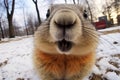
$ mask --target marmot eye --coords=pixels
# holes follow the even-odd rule
[[[46,18],[48,18],[50,15],[50,9],[47,10]]]
[[[86,20],[88,17],[88,15],[86,10],[84,10],[83,15],[83,16]]]

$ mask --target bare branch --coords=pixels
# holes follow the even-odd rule
[[[73,3],[76,4],[75,0],[73,0]]]
[[[39,11],[38,7],[37,0],[31,0],[33,1],[35,5],[38,18],[39,24],[40,26],[41,22]]]
[[[89,0],[86,0],[86,2],[88,6],[89,12],[90,12],[91,22],[93,22],[93,17],[90,5],[88,1]]]
[[[9,11],[8,0],[4,0],[4,4],[8,15],[9,15]]]
[[[15,7],[15,0],[12,1],[12,6],[11,15],[13,15]]]
[[[8,0],[4,0],[4,4],[7,9],[8,7]]]
[[[36,4],[37,2],[37,0],[31,0]]]
[[[9,28],[9,37],[11,38],[15,37],[15,33],[12,21],[13,19],[13,15],[15,7],[15,0],[12,0],[12,3],[11,8],[12,6],[11,12],[9,12],[10,8],[9,10],[9,5],[8,0],[4,0],[4,4],[6,9],[8,22]]]

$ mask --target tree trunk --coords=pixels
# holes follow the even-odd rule
[[[25,26],[26,34],[29,35],[28,29],[27,26]]]
[[[109,22],[111,18],[111,14],[109,10],[108,11],[108,16]]]
[[[119,15],[119,2],[120,1],[116,0],[113,2],[114,6],[115,10],[116,10],[116,14]]]
[[[26,20],[25,15],[24,8],[23,6],[23,11],[24,23],[25,28],[27,36],[28,35],[29,35],[26,23]]]
[[[36,8],[37,15],[38,17],[39,24],[40,26],[41,22],[39,11],[37,3],[35,4]]]
[[[32,0],[35,5],[37,14],[39,24],[40,26],[41,22],[39,11],[37,3],[37,0]]]
[[[73,0],[73,3],[76,4],[75,0]]]
[[[65,4],[67,4],[67,0],[65,0]]]
[[[15,0],[12,0],[11,10],[9,9],[10,5],[9,7],[10,2],[9,4],[8,0],[4,0],[4,4],[6,9],[7,17],[9,29],[9,38],[14,38],[15,37],[15,33],[14,28],[12,22],[14,12],[15,6]]]
[[[87,6],[88,4],[88,9],[90,13],[91,22],[93,22],[93,17],[92,13],[88,0],[86,0]]]
[[[32,34],[34,34],[34,27],[32,22],[31,25]]]
[[[1,21],[0,24],[1,34],[2,38],[4,38],[4,34],[3,29],[1,25]],[[0,37],[0,39],[1,39],[1,38]]]
[[[14,38],[15,37],[15,33],[14,28],[12,22],[12,16],[8,15],[8,19],[9,31],[9,38]]]
[[[77,4],[79,4],[79,0],[77,0]]]

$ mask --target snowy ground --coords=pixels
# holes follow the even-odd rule
[[[33,67],[32,60],[33,41],[33,37],[29,37],[29,38],[24,37],[24,38],[14,40],[3,42],[0,43],[0,80],[40,80],[36,74]],[[112,34],[102,35],[101,35],[100,39],[101,41],[99,46],[96,52],[97,52],[97,60],[96,64],[93,69],[92,73],[87,77],[86,76],[85,80],[120,80],[120,33],[110,33]]]

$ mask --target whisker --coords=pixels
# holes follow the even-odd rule
[[[89,28],[85,27],[84,29],[83,27],[83,30],[92,31],[93,32],[97,32],[97,33],[99,32],[94,29]]]
[[[97,42],[99,41],[99,44],[101,44],[105,47],[107,46],[105,45],[104,44],[101,40],[103,40],[101,38],[93,34],[88,31],[84,31],[89,34],[91,34],[89,36],[97,38],[99,38],[99,40],[94,40]]]
[[[83,27],[83,29],[87,29],[95,31],[97,30],[92,28],[87,27]]]
[[[100,38],[98,36],[93,34],[88,31],[84,31],[89,34],[84,36],[89,36],[95,38],[96,38],[95,40],[96,42],[98,42],[98,40],[96,40],[97,39]]]
[[[100,37],[93,33],[90,33],[90,31],[85,30],[83,31],[89,33],[88,36],[89,34],[96,38]]]

